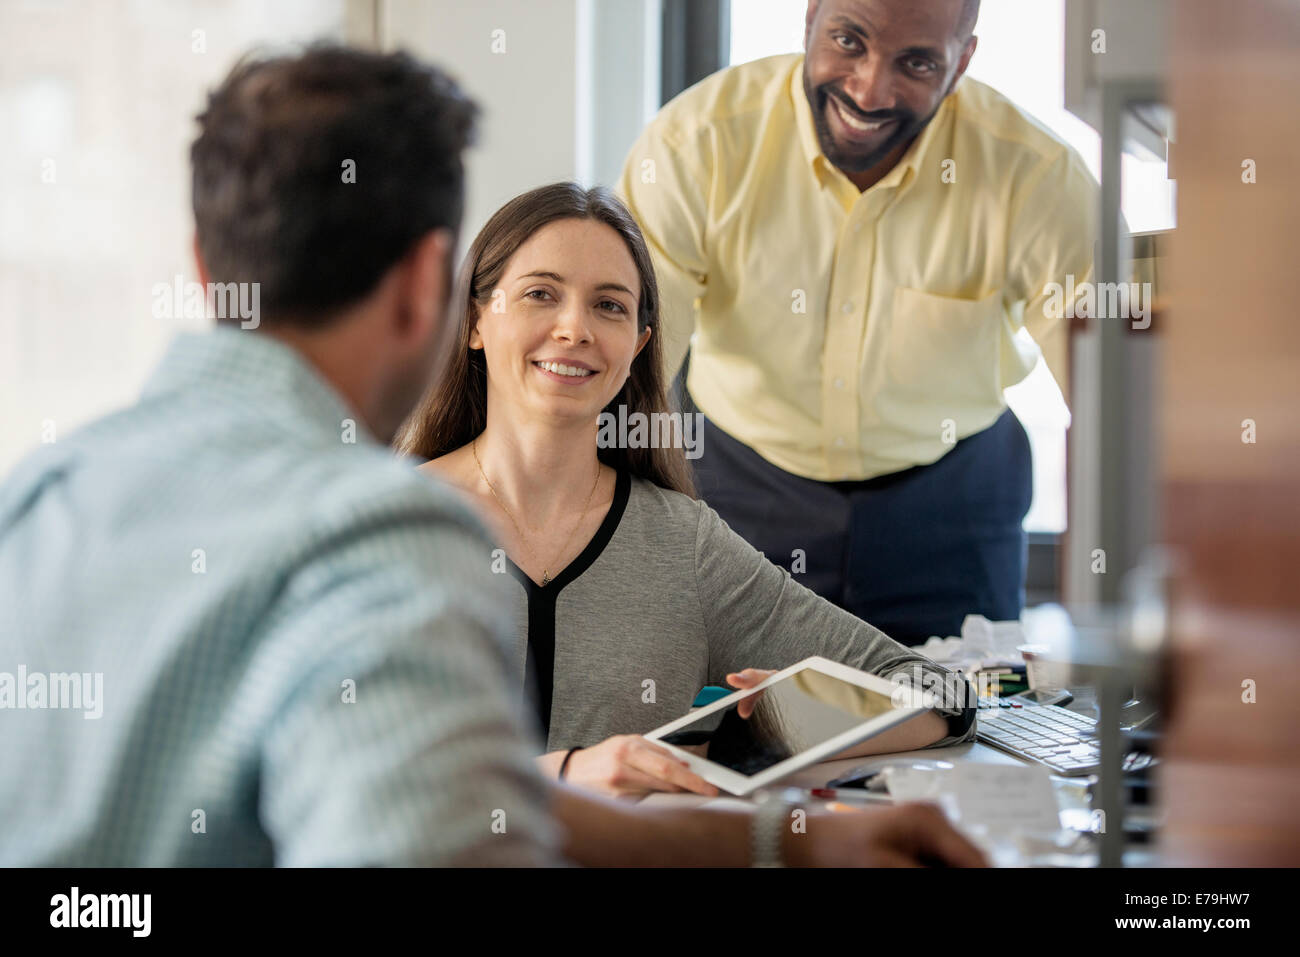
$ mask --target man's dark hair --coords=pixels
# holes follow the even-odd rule
[[[193,206],[200,254],[214,283],[258,282],[261,308],[265,321],[314,328],[328,324],[342,309],[364,297],[421,236],[441,226],[458,233],[463,209],[464,175],[461,155],[472,139],[477,108],[446,74],[401,52],[383,54],[318,43],[295,56],[244,57],[211,95],[198,119],[200,131],[191,148]],[[354,163],[354,183],[344,172]]]

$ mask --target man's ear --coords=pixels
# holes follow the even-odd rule
[[[957,69],[949,86],[950,93],[965,72],[976,48],[978,38],[972,35],[966,43],[961,58],[959,59]]]
[[[192,240],[192,252],[200,284],[206,289],[209,283],[209,272],[203,260],[200,248],[199,239],[196,231]]]
[[[444,321],[451,291],[451,257],[453,253],[454,240],[452,232],[444,227],[429,231],[415,243],[407,254],[404,296],[406,308],[397,310],[398,332],[405,338],[423,339],[428,335],[432,326]]]

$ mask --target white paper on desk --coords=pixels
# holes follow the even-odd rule
[[[941,638],[937,636],[930,636],[922,647],[915,649],[917,653],[937,663],[945,664],[954,663],[962,663],[964,651],[963,640],[959,637],[951,637]]]
[[[1018,649],[1025,642],[1024,630],[1019,620],[992,621],[980,615],[968,614],[963,620],[961,628],[964,654],[970,657],[1011,662],[1023,661]]]
[[[955,805],[956,791],[956,768],[937,769],[901,762],[882,769],[887,791],[897,801],[921,801],[938,803],[953,818],[957,813]]]
[[[889,769],[886,776],[889,793],[898,801],[918,800],[938,803],[956,823],[968,828],[983,828],[990,834],[1006,834],[1016,832],[1056,832],[1060,827],[1057,801],[1047,770],[1043,767],[961,762],[948,771],[923,771],[904,766]]]
[[[1056,832],[1060,827],[1058,804],[1047,770],[1039,766],[1019,766],[968,762],[957,766],[956,801],[960,823],[968,826],[983,825],[990,833],[1027,832]]]
[[[916,651],[933,661],[967,673],[975,672],[981,668],[1023,664],[1023,658],[1018,648],[1026,642],[1023,626],[1017,620],[994,622],[973,613],[963,620],[960,637],[953,636],[942,638],[933,635]]]

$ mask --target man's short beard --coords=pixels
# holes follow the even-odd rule
[[[820,146],[828,161],[844,172],[853,173],[865,172],[874,168],[902,143],[910,141],[924,129],[937,113],[938,107],[923,119],[918,119],[915,113],[909,111],[899,116],[897,128],[882,145],[864,156],[843,154],[837,146],[826,119],[827,100],[831,98],[824,88],[812,89],[806,68],[804,74],[804,89],[812,110],[815,128]]]

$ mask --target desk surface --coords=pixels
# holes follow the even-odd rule
[[[931,760],[970,761],[994,764],[1024,765],[1028,763],[984,744],[977,742],[958,746],[834,760],[819,763],[790,776],[772,787],[817,788],[854,768],[871,763],[897,763],[911,758]],[[714,798],[682,793],[655,793],[643,799],[642,804],[655,807],[698,807],[734,808],[752,805],[751,799],[726,795]],[[1124,866],[1151,866],[1159,862],[1150,848],[1135,846],[1124,851]],[[1019,866],[1013,860],[1012,866]],[[1092,863],[1095,867],[1095,854]]]

